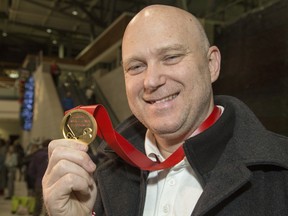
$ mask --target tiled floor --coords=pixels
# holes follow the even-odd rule
[[[3,196],[0,196],[0,216],[17,216],[20,214],[12,214],[11,211],[11,200],[5,200],[5,196],[1,195]],[[18,196],[26,196],[27,194],[26,183],[23,181],[15,181],[15,195]]]

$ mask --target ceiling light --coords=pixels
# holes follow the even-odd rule
[[[77,10],[73,10],[72,13],[75,17],[76,16],[78,15],[78,11]]]
[[[55,40],[52,40],[52,43],[56,45],[57,44],[57,40],[53,39]]]
[[[11,69],[8,69],[4,70],[4,73],[10,78],[19,78],[19,71],[17,70]]]
[[[46,32],[50,34],[51,32],[52,34],[52,30],[48,28],[46,31],[48,31]]]
[[[5,32],[3,32],[2,35],[3,37],[7,37],[9,35]]]

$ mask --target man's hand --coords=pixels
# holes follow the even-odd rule
[[[48,153],[49,155],[49,163],[45,174],[42,181],[44,202],[49,215],[52,216],[68,216],[91,215],[93,206],[96,198],[96,186],[93,177],[93,172],[95,171],[96,167],[86,152],[88,150],[88,146],[71,139],[61,139],[52,141],[49,145]]]

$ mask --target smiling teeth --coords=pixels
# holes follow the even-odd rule
[[[172,95],[168,97],[164,98],[160,100],[154,101],[151,102],[153,103],[160,103],[168,101],[173,99],[178,95],[176,94],[174,95]]]

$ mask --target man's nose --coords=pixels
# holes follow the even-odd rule
[[[144,83],[144,88],[148,90],[152,90],[156,89],[161,86],[165,84],[166,80],[165,76],[165,72],[163,66],[155,64],[151,64],[150,66],[149,64],[145,72]]]

